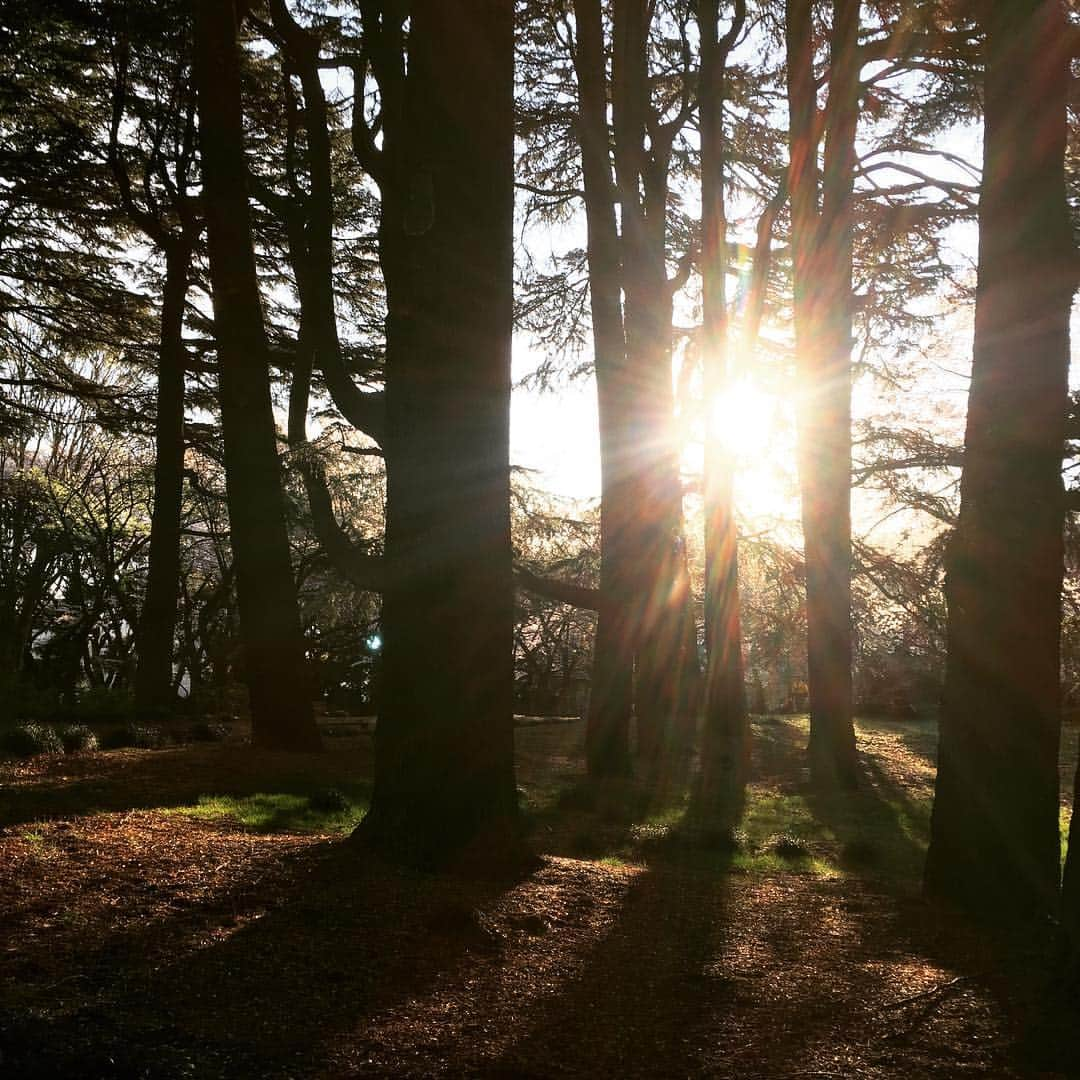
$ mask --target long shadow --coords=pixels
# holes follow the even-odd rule
[[[29,1078],[62,1076],[82,1080],[128,1077],[227,1079],[323,1075],[322,1046],[335,1036],[358,1031],[372,1017],[422,993],[469,954],[487,955],[498,950],[498,940],[475,914],[492,906],[518,879],[476,881],[450,876],[434,877],[383,863],[347,842],[320,845],[289,857],[286,876],[268,886],[257,879],[245,882],[229,894],[128,932],[108,936],[89,946],[80,961],[78,1004],[64,1010],[0,1008],[0,1048],[5,1075]]]
[[[622,778],[592,778],[579,774],[563,783],[545,808],[527,815],[527,822],[536,846],[547,854],[577,858],[633,858],[640,861],[642,850],[674,837],[688,809],[695,763],[690,754],[676,751],[667,754],[648,771],[639,767],[635,775]]]
[[[243,796],[266,792],[306,795],[321,784],[355,788],[348,794],[362,795],[370,769],[370,750],[317,754],[266,754],[244,746],[208,747],[185,747],[163,750],[129,751],[123,754],[83,755],[61,761],[62,774],[52,771],[38,780],[17,785],[0,785],[0,827],[24,824],[45,819],[75,817],[93,814],[194,804],[200,795],[219,794]]]
[[[930,806],[915,799],[882,768],[869,753],[860,752],[861,782],[855,791],[812,784],[807,770],[804,733],[789,724],[774,724],[756,733],[757,768],[761,774],[790,778],[788,792],[801,796],[814,817],[834,837],[829,853],[845,870],[877,881],[906,895],[918,889],[925,852],[925,834]]]
[[[480,1077],[653,1077],[694,1075],[700,1073],[706,1016],[726,1008],[732,994],[731,982],[710,968],[726,925],[726,878],[719,862],[706,869],[694,860],[683,861],[669,848],[631,881],[612,925],[583,959],[574,977],[533,1004],[525,1026],[495,1059],[478,1059],[462,1072]]]

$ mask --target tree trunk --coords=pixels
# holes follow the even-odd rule
[[[320,747],[313,715],[289,549],[269,382],[269,363],[254,256],[248,203],[234,4],[200,0],[196,5],[196,65],[204,189],[219,368],[220,398],[232,543],[235,558],[241,634],[255,745],[276,749],[309,750]]]
[[[1067,854],[1062,885],[1062,911],[1061,922],[1064,940],[1065,963],[1070,984],[1080,985],[1080,763],[1078,763],[1074,781],[1073,810],[1069,829]]]
[[[579,137],[581,145],[588,240],[589,277],[601,458],[601,590],[615,601],[611,609],[598,612],[586,739],[587,768],[590,775],[626,775],[630,769],[629,739],[632,707],[633,641],[625,605],[626,573],[618,539],[625,534],[633,513],[630,455],[620,420],[626,409],[627,382],[619,267],[619,247],[608,144],[606,69],[600,0],[574,0],[578,38],[575,62],[579,92]]]
[[[742,785],[748,729],[743,673],[739,602],[737,533],[734,511],[734,461],[722,437],[707,420],[705,463],[705,634],[708,656],[702,762],[702,794],[711,802],[736,801]],[[725,184],[726,150],[723,126],[727,55],[742,28],[746,4],[738,4],[731,29],[722,41],[718,40],[719,0],[703,0],[699,6],[702,69],[700,113],[702,209],[702,244],[701,259],[703,290],[702,354],[707,415],[731,385],[726,288],[727,265]]]
[[[635,698],[639,761],[650,772],[660,766],[672,730],[671,721],[683,698],[684,683],[697,675],[697,655],[684,650],[684,597],[678,586],[682,550],[682,488],[673,430],[674,400],[671,382],[671,328],[672,296],[666,273],[666,221],[670,148],[676,131],[649,125],[651,109],[647,43],[651,6],[641,0],[616,0],[613,7],[613,70],[612,107],[615,177],[622,222],[622,284],[624,292],[625,398],[620,418],[634,507],[623,538],[631,631],[636,661]]]
[[[150,532],[147,586],[137,632],[138,659],[134,688],[136,713],[144,717],[168,711],[175,702],[172,674],[173,651],[180,566],[180,540],[184,446],[183,432],[185,360],[183,338],[184,314],[191,254],[190,245],[179,239],[166,248],[166,273],[162,301],[155,427],[154,498]]]
[[[790,124],[790,186],[796,347],[799,382],[797,418],[806,576],[808,683],[811,715],[810,760],[814,778],[853,787],[858,775],[852,712],[851,575],[851,371],[850,360],[852,321],[851,251],[852,247],[851,198],[858,99],[858,0],[836,0],[833,6],[829,95],[826,116],[825,184],[820,211],[817,172],[818,133],[810,0],[788,0],[786,27]]]
[[[1064,179],[1068,63],[1064,15],[1057,0],[1026,0],[987,7],[983,176],[973,366],[969,397],[959,518],[947,555],[948,653],[941,722],[939,764],[925,882],[927,893],[977,915],[1017,927],[1054,910],[1059,883],[1058,784],[1057,762],[1060,728],[1059,646],[1063,560],[1061,463],[1067,406],[1068,326],[1075,271]]]
[[[509,430],[513,196],[513,5],[510,0],[418,0],[412,5],[402,127],[386,137],[385,152],[400,155],[390,166],[401,187],[406,212],[383,219],[383,248],[387,290],[387,572],[382,615],[383,665],[372,805],[360,835],[409,861],[434,862],[476,838],[506,833],[516,818],[512,715],[513,584],[509,510]]]

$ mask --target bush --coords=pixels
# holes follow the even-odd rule
[[[130,691],[114,690],[103,687],[91,687],[80,691],[74,715],[81,721],[92,721],[101,722],[130,720],[134,712],[134,701]]]
[[[64,747],[60,737],[55,728],[33,721],[27,721],[5,730],[0,736],[0,750],[7,755],[22,758],[27,758],[43,754],[57,754],[63,752]]]
[[[98,739],[95,733],[84,724],[67,724],[61,726],[57,732],[65,752],[91,751],[98,749]]]
[[[138,748],[143,749],[158,749],[168,744],[168,736],[159,728],[151,725],[137,724],[132,722],[109,730],[100,737],[100,745],[102,749]]]
[[[59,697],[56,689],[40,689],[16,676],[0,682],[0,723],[28,720],[42,720],[55,717],[59,709]]]
[[[810,851],[808,844],[802,838],[783,833],[770,838],[766,846],[769,851],[781,858],[791,860],[809,857]]]
[[[308,797],[309,806],[314,810],[321,813],[346,813],[352,806],[347,796],[337,788],[327,788],[314,793]]]
[[[230,728],[226,725],[205,720],[195,722],[188,727],[186,734],[187,740],[191,742],[220,742],[228,738],[230,734]]]

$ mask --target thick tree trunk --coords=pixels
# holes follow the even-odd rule
[[[746,751],[747,719],[743,672],[739,602],[737,533],[734,511],[734,461],[721,435],[707,422],[705,462],[705,636],[708,656],[702,762],[702,794],[711,802],[725,802],[741,788]],[[729,389],[731,368],[726,291],[727,265],[725,183],[726,150],[723,126],[727,54],[742,28],[746,5],[738,4],[731,29],[722,41],[718,39],[719,0],[702,0],[699,6],[702,69],[701,76],[702,241],[701,260],[703,291],[702,357],[707,411]]]
[[[512,716],[512,646],[513,592],[509,510],[509,429],[513,192],[512,0],[420,0],[412,5],[402,127],[387,137],[386,152],[400,155],[390,167],[404,188],[405,213],[383,219],[383,248],[388,300],[387,353],[387,577],[383,603],[382,706],[376,731],[376,773],[371,810],[359,829],[361,836],[407,860],[432,862],[476,838],[506,832],[516,819]]]
[[[234,4],[200,0],[196,4],[196,68],[205,202],[219,367],[219,381],[229,512],[236,571],[241,634],[255,745],[277,749],[308,750],[319,748],[319,737],[314,721],[290,557],[269,384],[268,354],[259,295],[249,215]]]
[[[947,556],[948,654],[941,723],[939,765],[925,882],[927,893],[981,916],[1018,926],[1054,909],[1059,883],[1058,791],[1060,601],[1063,567],[1061,462],[1067,404],[1068,325],[1075,270],[1063,175],[1068,65],[1064,14],[1057,0],[1026,0],[986,8],[985,134],[974,352],[965,441],[960,517]]]
[[[800,382],[797,417],[806,579],[808,682],[811,715],[810,758],[814,778],[851,786],[857,782],[858,771],[852,715],[851,540],[850,496],[851,482],[851,199],[858,100],[858,0],[836,0],[833,6],[829,96],[826,114],[825,187],[820,211],[817,172],[818,140],[810,0],[788,0],[786,25],[790,127],[790,190],[797,366]]]
[[[634,511],[619,542],[624,545],[629,619],[636,661],[634,696],[639,760],[646,771],[658,768],[668,746],[674,715],[683,702],[685,685],[699,676],[697,654],[684,649],[685,604],[689,599],[679,587],[682,552],[682,488],[673,430],[674,404],[671,376],[671,292],[666,273],[666,219],[671,131],[650,125],[651,108],[647,42],[651,6],[641,0],[616,0],[613,6],[613,68],[612,109],[616,190],[621,207],[626,389],[619,422],[627,454]]]
[[[629,748],[634,647],[625,604],[626,574],[618,538],[625,535],[633,513],[631,454],[620,420],[626,410],[625,399],[628,392],[619,267],[619,246],[609,152],[605,54],[600,0],[574,0],[579,45],[575,56],[579,93],[579,136],[581,145],[588,240],[589,279],[598,403],[601,467],[601,589],[615,604],[598,614],[586,739],[587,766],[590,775],[625,775],[631,769]]]
[[[166,273],[162,301],[155,425],[154,498],[150,532],[147,586],[136,638],[138,654],[134,691],[136,712],[142,717],[168,711],[175,702],[172,666],[180,566],[180,540],[184,446],[183,432],[185,363],[183,329],[191,250],[185,240],[174,241],[166,250]]]

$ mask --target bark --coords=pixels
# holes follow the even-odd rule
[[[386,557],[393,570],[385,582],[382,623],[383,665],[372,804],[359,835],[400,858],[430,863],[482,836],[508,832],[516,817],[512,715],[513,582],[509,511],[509,424],[513,193],[512,0],[420,0],[412,5],[402,115],[384,130],[384,214],[381,236],[388,300],[386,417],[387,495]]]
[[[306,750],[319,748],[319,739],[313,716],[289,550],[269,383],[269,359],[256,272],[248,201],[234,4],[200,0],[196,5],[196,76],[210,268],[219,363],[219,387],[232,544],[235,560],[241,634],[255,745],[278,749]]]
[[[1073,808],[1069,831],[1067,853],[1062,884],[1062,908],[1061,923],[1063,932],[1064,960],[1068,981],[1073,985],[1080,985],[1080,764],[1078,764],[1074,781]]]
[[[338,334],[333,287],[333,198],[331,144],[328,110],[319,72],[319,39],[294,21],[283,0],[272,0],[270,6],[274,27],[282,36],[291,61],[301,81],[310,183],[304,203],[303,247],[309,286],[306,297],[307,329],[316,364],[322,372],[334,403],[351,424],[381,444],[384,424],[384,394],[361,391],[352,380],[343,359]]]
[[[673,429],[674,400],[671,382],[671,338],[672,294],[666,274],[666,219],[670,152],[679,124],[660,125],[652,115],[647,57],[648,26],[652,8],[642,0],[616,0],[613,6],[613,73],[612,96],[615,179],[621,211],[622,286],[624,291],[625,396],[618,419],[627,461],[630,516],[620,529],[626,578],[616,586],[625,591],[636,666],[634,688],[639,760],[647,771],[658,767],[668,747],[672,719],[686,698],[687,684],[698,676],[697,654],[685,649],[684,606],[688,599],[679,585],[684,550],[682,540],[682,488]]]
[[[1026,0],[985,8],[984,160],[973,364],[969,397],[959,518],[946,559],[947,662],[941,721],[938,773],[925,881],[928,895],[1015,928],[1055,910],[1059,884],[1058,789],[1057,760],[1060,730],[1059,646],[1063,566],[1062,453],[1067,405],[1068,325],[1075,270],[1064,178],[1068,62],[1063,12],[1056,0]]]
[[[154,498],[150,532],[147,585],[136,637],[138,653],[134,690],[136,713],[146,716],[169,710],[175,703],[172,666],[180,567],[180,539],[184,450],[185,352],[183,340],[184,313],[192,248],[185,239],[173,240],[166,248],[166,272],[162,300],[155,424]]]
[[[0,687],[12,687],[22,675],[33,632],[33,621],[44,596],[48,571],[57,553],[56,543],[41,529],[33,537],[35,550],[33,559],[26,570],[21,589],[17,589],[13,579],[0,601]],[[21,543],[12,547],[14,555],[13,562],[17,560]]]
[[[851,208],[859,86],[858,35],[859,0],[835,0],[833,9],[823,191],[819,192],[817,161],[819,133],[813,65],[813,36],[810,0],[788,0],[786,27],[790,130],[789,178],[797,367],[800,383],[797,418],[806,576],[808,681],[811,721],[810,760],[814,778],[853,787],[858,775],[852,714],[851,541],[851,435],[852,233]]]
[[[739,601],[737,532],[734,511],[734,461],[721,435],[707,423],[705,457],[705,635],[708,657],[702,763],[702,790],[711,802],[736,794],[741,787],[748,731],[743,672]],[[703,289],[702,351],[707,409],[730,388],[733,363],[729,354],[726,284],[727,264],[725,184],[726,148],[723,127],[727,55],[740,33],[747,12],[742,0],[737,4],[731,28],[721,41],[718,37],[719,0],[702,0],[699,7],[702,64],[700,113],[702,209],[702,240],[701,261]]]
[[[613,598],[613,605],[598,616],[586,737],[587,768],[591,776],[628,774],[630,767],[629,749],[634,651],[630,614],[625,603],[627,570],[619,539],[627,535],[634,507],[631,461],[633,447],[628,445],[620,420],[625,413],[628,388],[620,281],[619,244],[608,143],[607,86],[601,0],[574,0],[578,36],[575,63],[579,92],[579,125],[588,238],[588,258],[601,462],[601,592]]]

